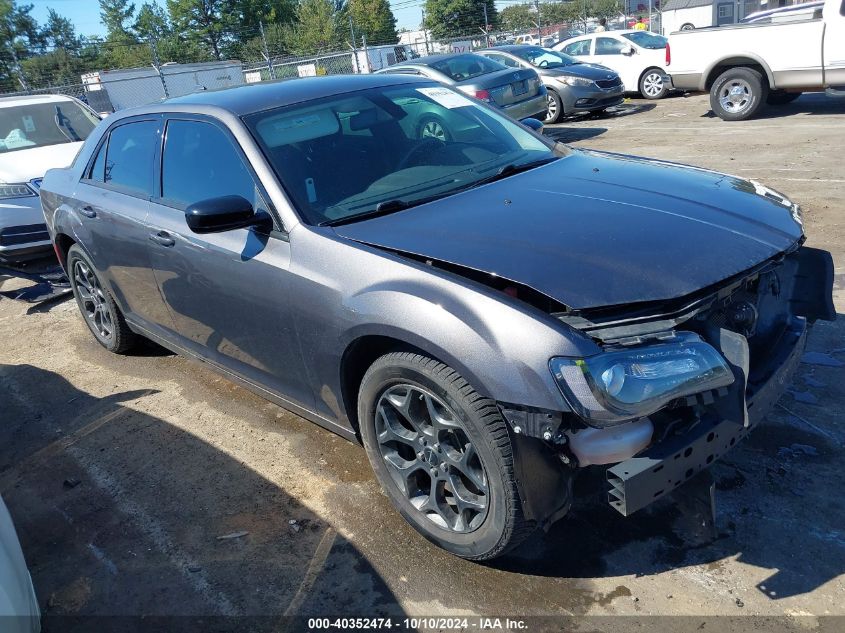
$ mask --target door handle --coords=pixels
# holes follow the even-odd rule
[[[79,211],[83,216],[90,218],[94,218],[98,215],[96,212],[91,206],[87,205],[80,208]]]
[[[175,245],[175,240],[168,232],[164,231],[158,231],[158,232],[150,234],[149,239],[155,242],[160,245],[167,247],[171,247]]]

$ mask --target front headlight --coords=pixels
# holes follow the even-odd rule
[[[6,199],[27,197],[31,197],[37,195],[27,184],[0,184],[0,199]]]
[[[563,83],[570,86],[574,86],[589,87],[594,85],[594,81],[589,79],[579,77],[571,76],[564,76],[559,78]]]
[[[603,427],[648,415],[660,409],[673,399],[729,385],[734,381],[734,377],[724,358],[711,346],[694,333],[684,332],[665,342],[603,352],[588,358],[553,358],[550,362],[551,369],[564,396],[574,411],[592,426]]]

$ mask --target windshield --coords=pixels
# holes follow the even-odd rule
[[[24,149],[85,140],[100,120],[73,101],[61,102],[48,102],[6,107],[0,107],[0,154]]]
[[[577,60],[563,53],[552,50],[539,47],[532,47],[511,51],[517,56],[527,61],[535,67],[544,68],[556,68],[579,64]]]
[[[468,54],[451,57],[431,63],[430,62],[429,66],[457,82],[465,81],[479,76],[506,69],[504,65],[479,55]]]
[[[274,171],[306,222],[313,224],[333,224],[355,218],[396,211],[460,191],[498,177],[504,177],[534,164],[556,159],[552,142],[539,138],[508,118],[448,88],[431,84],[416,84],[397,87],[371,89],[261,112],[243,118],[273,167]]]
[[[668,41],[666,37],[643,31],[639,31],[639,32],[627,33],[622,34],[622,36],[642,48],[647,49],[665,49]]]

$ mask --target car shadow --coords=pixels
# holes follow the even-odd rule
[[[3,386],[3,423],[0,427],[0,491],[13,516],[43,614],[43,632],[131,631],[304,630],[307,616],[331,614],[401,617],[404,613],[384,580],[357,548],[286,489],[286,479],[255,471],[249,464],[171,422],[138,410],[133,403],[162,396],[156,390],[138,390],[98,397],[75,386],[56,373],[29,365],[0,364],[0,382]]]
[[[757,120],[778,119],[797,114],[818,115],[845,114],[845,97],[829,97],[823,93],[805,93],[791,103],[780,105],[765,105],[751,120]],[[711,110],[701,115],[701,118],[717,118],[716,114]]]
[[[599,136],[607,131],[607,128],[599,127],[544,127],[543,134],[554,142],[571,143],[585,140]]]
[[[603,469],[591,468],[576,483],[575,505],[568,516],[552,526],[545,538],[535,540],[490,565],[495,568],[529,576],[588,579],[597,577],[648,576],[685,568],[705,582],[722,573],[727,559],[764,569],[767,576],[755,588],[772,601],[808,593],[845,573],[845,503],[839,493],[839,477],[845,465],[845,430],[829,412],[845,409],[845,350],[841,343],[845,334],[845,314],[836,323],[817,323],[811,341],[815,356],[805,356],[791,387],[757,430],[711,468],[716,487],[716,538],[704,528],[684,487],[631,516],[623,517],[607,504]]]

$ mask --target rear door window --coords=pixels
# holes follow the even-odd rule
[[[113,129],[110,133],[105,158],[103,182],[108,185],[128,194],[148,198],[152,196],[153,166],[158,138],[159,121],[152,120],[148,121],[139,121],[121,125]]]
[[[621,55],[626,45],[622,42],[614,38],[600,37],[596,41],[596,55]]]
[[[255,181],[229,137],[223,130],[210,122],[172,119],[167,125],[162,165],[162,201],[166,204],[182,209],[202,200],[229,195],[239,195],[257,207],[257,195]]]
[[[590,54],[590,48],[591,40],[586,39],[573,42],[563,47],[563,52],[572,56],[586,56]]]
[[[478,55],[470,54],[451,57],[432,63],[431,67],[457,82],[466,81],[476,77],[505,69],[504,66],[491,59]]]

